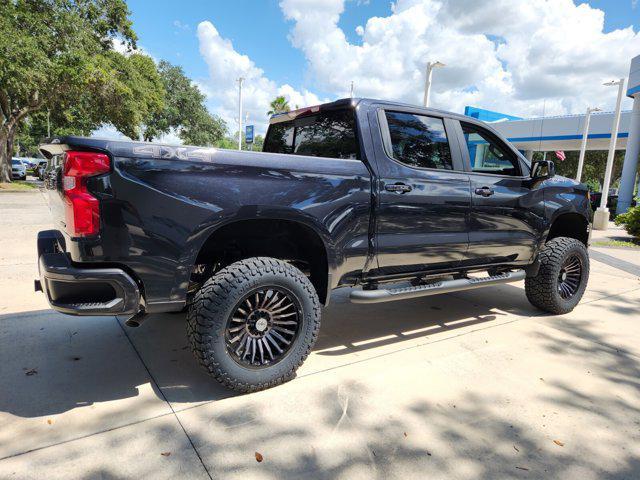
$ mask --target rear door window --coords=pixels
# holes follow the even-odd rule
[[[330,112],[324,112],[314,115],[300,117],[293,120],[274,123],[270,125],[263,148],[263,152],[280,153],[346,159],[356,159],[360,158],[355,126],[355,115],[350,109]]]
[[[432,117],[410,113],[385,111],[385,115],[388,127],[393,159],[412,167],[435,169],[452,170],[453,166],[450,147],[442,118]]]

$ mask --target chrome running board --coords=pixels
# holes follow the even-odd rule
[[[376,303],[408,299],[420,297],[473,289],[518,281],[523,280],[526,276],[525,270],[518,270],[485,277],[468,278],[440,281],[431,284],[421,285],[413,287],[391,288],[381,288],[373,290],[353,290],[350,294],[350,301],[353,303]]]

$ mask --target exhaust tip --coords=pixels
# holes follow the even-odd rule
[[[125,325],[131,328],[136,328],[140,326],[143,322],[146,316],[146,314],[144,310],[142,310],[137,313],[127,320],[125,321]]]

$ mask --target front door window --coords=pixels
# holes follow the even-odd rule
[[[508,149],[499,139],[489,132],[475,125],[461,122],[462,128],[469,153],[471,168],[473,172],[482,173],[511,176],[521,176],[519,161],[515,154]]]

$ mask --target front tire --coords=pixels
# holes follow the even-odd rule
[[[228,388],[241,392],[251,392],[265,389],[285,382],[293,378],[297,369],[305,360],[316,341],[320,325],[321,307],[314,287],[302,272],[286,262],[266,257],[254,257],[237,262],[225,268],[205,282],[194,298],[187,315],[187,331],[193,353],[201,365],[213,377]]]
[[[571,312],[582,298],[587,285],[589,274],[589,259],[586,247],[583,243],[575,239],[566,237],[557,237],[547,242],[539,255],[540,267],[538,273],[535,277],[528,277],[525,281],[525,290],[527,297],[531,304],[549,313],[560,314]]]

